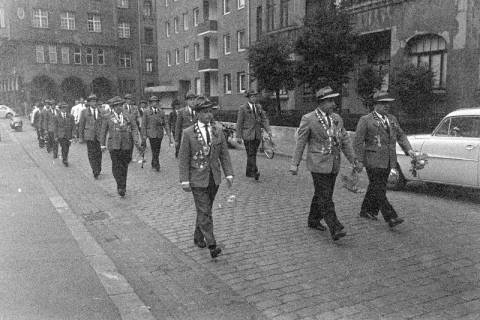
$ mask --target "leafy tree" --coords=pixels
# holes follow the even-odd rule
[[[383,81],[382,75],[377,72],[370,64],[362,68],[359,74],[356,91],[359,96],[363,101],[364,105],[367,109],[371,109],[373,106],[373,96],[376,90],[380,90],[382,85]]]
[[[71,104],[75,101],[73,100],[83,97],[85,97],[85,86],[82,80],[79,78],[75,76],[72,76],[65,78],[62,82],[60,86],[62,92],[63,100],[68,103]]]
[[[423,65],[416,66],[412,64],[402,66],[394,75],[394,78],[392,82],[393,87],[392,90],[396,95],[401,108],[406,114],[418,116],[424,114],[425,114],[434,98],[433,90],[434,74],[427,66]]]
[[[279,37],[267,37],[262,38],[249,48],[248,55],[248,59],[250,64],[252,75],[258,82],[259,87],[271,92],[275,92],[277,104],[277,112],[280,112],[280,93],[281,89],[290,90],[295,87],[293,62],[290,57],[293,51],[289,42],[283,38]]]
[[[349,14],[333,5],[324,7],[320,7],[305,18],[303,27],[295,44],[295,52],[299,54],[302,58],[296,64],[295,76],[300,84],[308,84],[315,90],[328,85],[338,92],[341,92],[343,84],[347,83],[349,79],[348,73],[353,70],[354,60],[355,36]]]
[[[42,101],[49,98],[57,99],[58,93],[58,88],[54,80],[48,76],[44,75],[41,75],[34,77],[29,85],[30,93],[32,100],[37,100]]]

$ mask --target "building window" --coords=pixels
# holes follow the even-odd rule
[[[101,23],[100,16],[96,14],[88,14],[87,19],[87,24],[89,33],[90,32],[101,32]]]
[[[199,43],[194,43],[194,57],[195,61],[201,60],[200,59],[200,47]]]
[[[224,50],[224,54],[227,55],[231,53],[231,39],[230,34],[225,34],[223,37]]]
[[[274,1],[272,0],[267,0],[266,8],[267,14],[266,20],[267,26],[267,31],[271,31],[274,30],[275,26],[274,21],[274,16],[275,12],[274,7]]]
[[[154,42],[154,38],[153,29],[151,28],[146,28],[144,29],[145,35],[145,43],[149,45],[152,45]]]
[[[104,49],[98,49],[97,54],[97,64],[100,65],[105,65],[105,54]]]
[[[230,13],[230,0],[223,0],[223,14],[227,14]]]
[[[4,28],[6,27],[5,22],[5,12],[3,8],[0,8],[0,28]]]
[[[200,13],[199,8],[194,8],[193,11],[193,24],[195,27],[198,26],[199,22],[199,17]]]
[[[178,18],[179,17],[175,17],[174,20],[174,33],[178,33],[179,32],[179,28],[178,23],[179,25]]]
[[[263,10],[262,6],[258,6],[256,12],[256,36],[257,40],[260,39],[263,31]]]
[[[246,49],[246,45],[245,32],[244,30],[239,30],[241,31],[237,31],[237,47],[239,52],[242,51],[243,51]]]
[[[150,73],[153,72],[153,59],[151,58],[146,58],[145,61],[145,71]]]
[[[131,93],[136,91],[135,84],[135,80],[126,80],[120,79],[122,80],[118,80],[118,87],[121,94],[122,95],[127,93]]]
[[[79,48],[74,48],[74,63],[77,64],[81,64],[81,49]]]
[[[188,15],[189,14],[185,13],[183,15],[183,30],[186,31],[189,29],[188,19]]]
[[[85,58],[86,60],[86,64],[89,65],[93,65],[93,49],[91,47],[87,47],[86,50]]]
[[[150,17],[152,14],[152,2],[149,0],[145,0],[143,6],[143,12],[145,17]]]
[[[50,46],[48,47],[49,53],[49,62],[52,64],[57,64],[57,53],[56,46]]]
[[[120,8],[129,8],[129,0],[117,0],[117,7]]]
[[[33,19],[32,24],[33,22],[33,27],[38,28],[48,28],[48,11],[43,9],[34,9],[33,12]]]
[[[44,47],[42,46],[37,45],[36,48],[35,53],[36,51],[36,62],[39,63],[45,63]]]
[[[407,45],[408,45],[410,60],[415,66],[423,65],[427,66],[434,74],[434,88],[446,88],[447,60],[447,52],[445,39],[440,36],[429,34],[431,35],[418,36],[410,40]]]
[[[61,13],[61,29],[70,30],[74,30],[75,28],[75,14],[71,12],[65,12]]]
[[[171,66],[171,53],[169,52],[167,52],[166,55],[167,66]]]
[[[132,66],[132,58],[130,53],[126,52],[122,53],[121,53],[119,57],[119,66],[122,68],[131,68]]]
[[[238,9],[244,8],[245,6],[245,0],[238,0]]]
[[[287,27],[289,24],[289,4],[290,0],[281,0],[280,5],[280,26],[283,27]]]
[[[246,92],[246,73],[244,72],[241,72],[237,73],[237,89],[238,93],[242,93]]]
[[[118,32],[119,38],[124,38],[122,39],[129,38],[130,38],[130,23],[122,22],[118,24]]]
[[[184,48],[184,61],[185,63],[189,63],[189,48],[190,47],[186,46]]]
[[[200,78],[195,78],[194,81],[194,92],[196,95],[200,95],[201,93],[201,83]]]
[[[171,23],[167,22],[165,24],[165,29],[166,37],[170,37],[170,24]]]
[[[232,93],[231,80],[231,74],[224,74],[223,80],[224,88],[224,94],[230,94]]]
[[[178,65],[180,64],[180,58],[179,58],[180,56],[179,49],[175,49],[175,64]]]
[[[69,47],[62,47],[61,50],[61,54],[62,64],[68,64],[70,63],[69,58]]]

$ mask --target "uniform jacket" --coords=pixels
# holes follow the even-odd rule
[[[55,126],[55,118],[58,113],[58,111],[53,108],[50,109],[45,112],[44,116],[44,120],[43,118],[44,124],[44,129],[48,131],[49,132],[54,132]]]
[[[180,182],[190,181],[190,187],[207,187],[209,183],[210,171],[212,172],[216,185],[219,185],[221,181],[221,166],[225,176],[233,175],[233,170],[228,150],[227,143],[221,125],[213,122],[212,125],[212,138],[209,153],[205,153],[206,142],[203,139],[200,132],[197,132],[198,125],[192,125],[183,131],[182,139],[179,152],[179,172]]]
[[[247,103],[240,107],[237,116],[237,122],[236,127],[237,133],[237,137],[246,140],[261,140],[262,136],[261,133],[261,129],[263,128],[270,133],[270,128],[268,120],[265,112],[262,108],[260,104],[255,104],[256,115],[252,110],[249,104]]]
[[[306,162],[308,171],[319,173],[338,173],[340,166],[340,151],[342,151],[349,161],[353,162],[355,157],[350,139],[347,132],[344,127],[342,118],[338,114],[332,113],[330,116],[333,133],[334,138],[330,139],[327,130],[320,121],[315,111],[313,111],[303,116],[299,127],[297,141],[293,157],[292,164],[296,166],[300,164],[305,147],[308,145]]]
[[[47,130],[47,123],[48,125],[47,118],[47,113],[49,110],[45,107],[41,110],[40,117],[40,124],[41,128],[45,131]]]
[[[354,149],[359,161],[363,162],[363,166],[370,168],[387,168],[396,166],[397,161],[396,150],[396,143],[397,141],[406,154],[412,148],[405,134],[401,128],[396,117],[388,113],[387,117],[390,123],[389,130],[384,126],[381,119],[373,112],[360,118],[356,130],[354,142]]]
[[[101,137],[100,142],[102,146],[107,145],[109,151],[116,150],[128,150],[132,149],[135,145],[139,147],[140,143],[138,127],[136,121],[132,121],[128,116],[123,116],[123,125],[119,120],[113,111],[112,114],[106,117],[103,122],[101,132]],[[108,142],[106,145],[107,137],[108,133]]]
[[[90,107],[86,107],[80,114],[79,129],[80,139],[85,140],[93,141],[95,140],[100,141],[102,125],[102,113],[97,108],[97,114],[98,116],[96,121]]]
[[[141,132],[143,137],[154,138],[163,138],[164,132],[164,127],[166,131],[167,129],[167,133],[170,137],[170,129],[168,121],[164,111],[157,107],[157,114],[155,114],[153,108],[149,108],[144,111],[143,115],[142,122]]]
[[[140,118],[140,114],[139,109],[136,105],[131,104],[131,105],[124,104],[122,112],[124,116],[129,116],[132,120],[136,121]]]
[[[175,128],[175,136],[174,138],[176,142],[180,142],[182,137],[182,131],[187,128],[194,124],[195,120],[196,122],[196,117],[191,114],[189,110],[188,106],[185,107],[178,110],[176,119]]]
[[[66,118],[64,119],[60,111],[56,117],[55,116],[54,123],[55,125],[54,136],[56,139],[65,138],[69,140],[73,138],[73,132],[75,127],[75,123],[74,116],[67,112],[66,114]]]
[[[42,114],[43,108],[41,109],[37,109],[33,114],[33,126],[37,129],[41,129],[42,123],[41,118],[42,120]]]

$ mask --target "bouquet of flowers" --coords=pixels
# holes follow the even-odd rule
[[[415,151],[413,156],[411,162],[412,167],[411,167],[410,171],[415,178],[417,175],[417,171],[423,169],[428,162],[428,156],[427,154],[416,151]]]

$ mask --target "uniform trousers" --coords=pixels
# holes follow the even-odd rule
[[[47,142],[47,152],[53,151],[53,155],[55,159],[58,155],[58,142],[56,142],[54,136],[54,132],[52,132],[48,131]]]
[[[335,210],[335,206],[332,198],[333,196],[334,188],[337,175],[336,173],[331,173],[327,174],[323,173],[311,172],[314,186],[314,195],[311,202],[310,211],[308,218],[308,224],[314,224],[318,223],[323,219],[324,219],[331,233],[338,231],[342,226],[337,217]]]
[[[70,144],[71,144],[69,139],[65,138],[59,138],[58,141],[61,147],[62,160],[64,164],[65,163],[68,161],[68,156]]]
[[[386,197],[386,193],[387,183],[390,171],[390,168],[366,168],[367,175],[369,179],[369,183],[361,208],[361,213],[367,213],[376,215],[380,209],[385,221],[388,221],[393,218],[398,218],[397,214],[392,206]]]
[[[112,173],[116,181],[117,185],[117,189],[126,189],[127,176],[128,172],[128,166],[131,160],[131,149],[124,150],[120,149],[115,149],[110,151],[110,153],[112,164]]]
[[[159,161],[159,157],[162,139],[163,138],[149,138],[150,144],[152,151],[152,155],[151,166],[154,168],[160,167]]]
[[[255,139],[251,140],[244,140],[245,148],[247,155],[246,177],[254,177],[258,170],[256,163],[256,158],[258,150],[260,144],[260,140],[258,139]]]
[[[216,241],[213,232],[213,222],[212,211],[213,203],[219,187],[215,183],[212,172],[210,172],[209,185],[206,187],[191,187],[196,209],[197,212],[196,225],[194,235],[194,242],[201,242],[204,238],[208,247],[211,248],[216,246]]]
[[[41,147],[42,149],[45,145],[45,142],[43,136],[43,130],[40,128],[36,128],[37,137],[40,149]]]
[[[97,140],[87,140],[87,152],[90,165],[92,169],[93,174],[96,175],[100,174],[101,170],[102,156],[101,146],[99,141]]]

